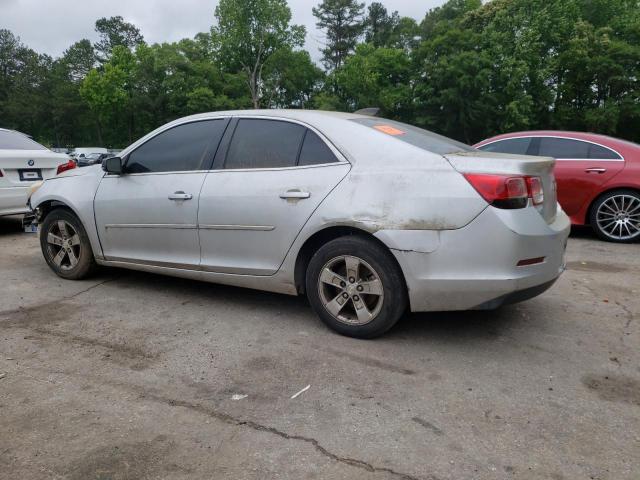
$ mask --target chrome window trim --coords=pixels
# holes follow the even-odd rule
[[[187,171],[163,172],[128,173],[120,175],[105,174],[104,178],[114,178],[138,176],[174,175],[199,174],[211,174],[225,172],[256,172],[273,171],[292,170],[334,167],[340,165],[347,165],[351,166],[351,163],[347,161],[336,162],[314,165],[283,167],[262,168],[242,169],[215,169],[209,170]]]
[[[604,148],[618,155],[619,159],[608,159],[586,158],[556,158],[556,161],[591,161],[614,162],[625,162],[625,157],[613,148],[593,141],[581,139],[573,137],[550,135],[526,135],[524,136],[516,136],[498,139],[484,144],[477,148],[480,150],[483,146],[484,147],[500,142],[512,139],[552,138],[570,140],[591,144]],[[490,153],[501,153],[499,152],[487,152]]]

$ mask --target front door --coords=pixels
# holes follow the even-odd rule
[[[351,164],[339,158],[340,154],[315,132],[299,124],[278,120],[254,119],[239,119],[226,156],[217,169],[208,174],[202,189],[198,219],[202,254],[201,265],[203,271],[258,275],[269,275],[277,272],[293,242],[308,219],[328,194],[349,172]]]
[[[227,118],[186,123],[163,131],[138,147],[128,155],[125,161],[125,172],[121,175],[107,175],[102,181],[97,192],[94,203],[97,228],[106,260],[179,268],[197,269],[200,261],[200,248],[197,227],[198,204],[199,196],[206,174],[227,124]]]

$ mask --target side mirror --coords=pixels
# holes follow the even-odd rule
[[[112,157],[104,160],[102,164],[102,169],[109,174],[120,175],[123,173],[123,169],[122,160],[120,157]]]

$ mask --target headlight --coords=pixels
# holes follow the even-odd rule
[[[42,186],[44,182],[42,181],[37,181],[30,186],[28,194],[28,198],[30,199],[35,192]]]

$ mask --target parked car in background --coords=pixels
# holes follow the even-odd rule
[[[596,134],[558,131],[534,131],[513,133],[497,136],[480,142],[475,147],[485,152],[497,152],[509,154],[550,156],[556,158],[555,174],[558,186],[558,200],[575,225],[590,225],[599,237],[608,241],[626,243],[640,240],[640,145],[626,141]]]
[[[72,155],[77,161],[79,161],[89,155],[96,153],[103,154],[107,154],[108,152],[107,148],[97,147],[80,147],[73,150]]]
[[[97,164],[101,164],[104,159],[112,157],[114,155],[107,153],[91,153],[77,159],[78,167],[84,167],[93,165]]]
[[[76,167],[75,163],[71,161],[68,155],[55,153],[36,142],[26,135],[16,131],[0,128],[0,216],[7,215],[23,214],[29,212],[27,201],[30,187],[36,182],[50,178],[62,172]]]
[[[561,274],[570,222],[557,204],[552,159],[484,153],[450,139],[404,124],[363,115],[296,110],[212,112],[184,118],[157,129],[102,165],[72,171],[43,183],[30,200],[41,228],[41,248],[47,264],[62,278],[79,279],[89,275],[96,263],[290,294],[306,293],[314,310],[326,324],[342,334],[369,339],[390,329],[407,309],[414,311],[489,309],[535,297],[550,287]]]

